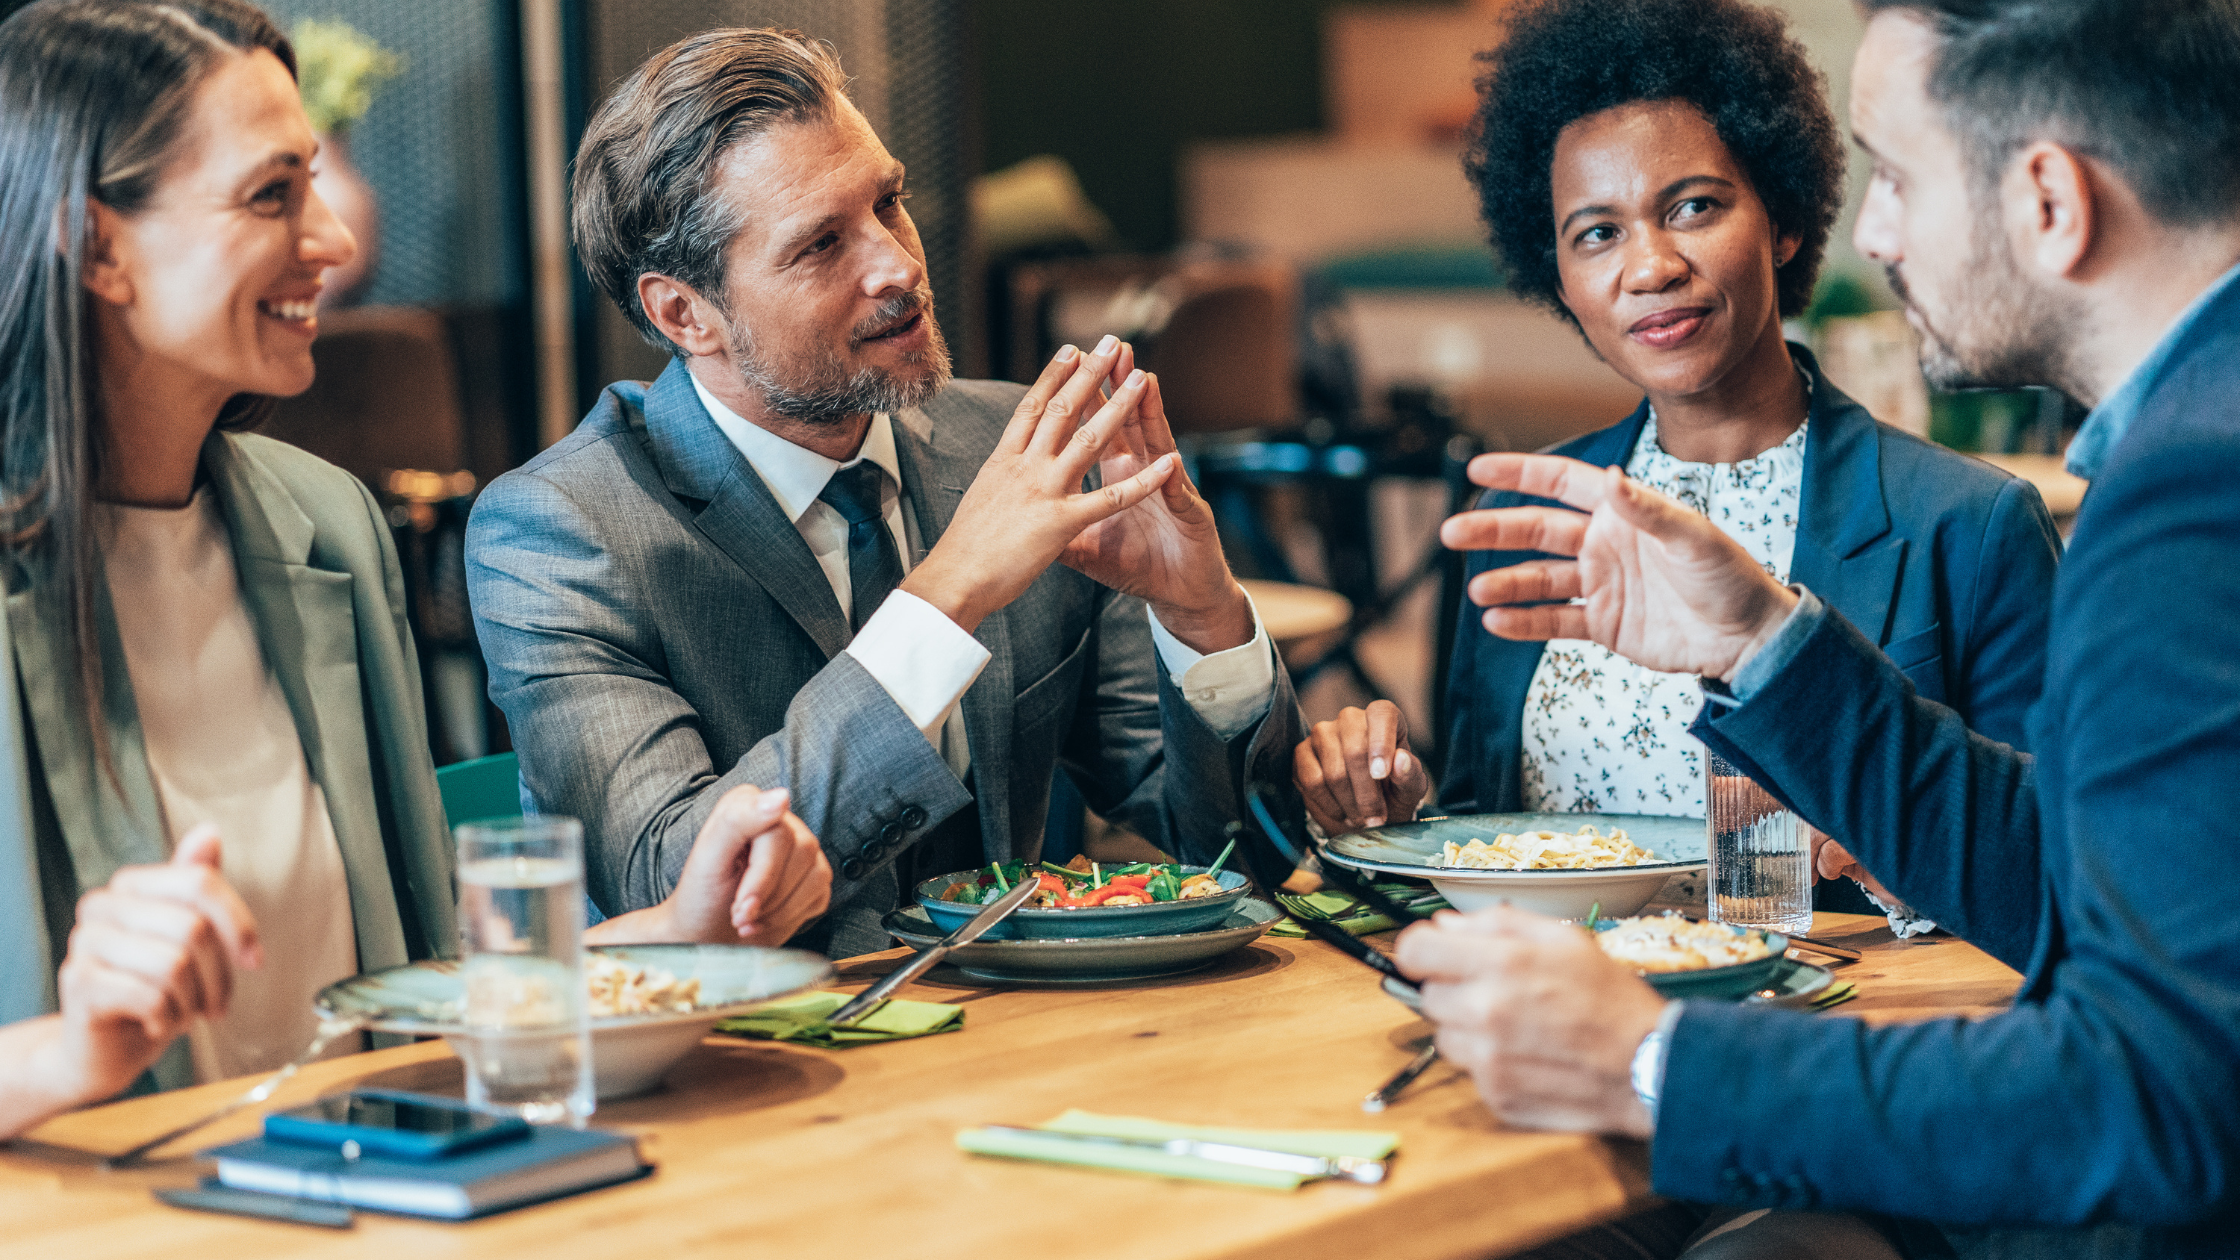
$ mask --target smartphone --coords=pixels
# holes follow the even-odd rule
[[[352,1154],[351,1143],[357,1151],[408,1159],[432,1159],[497,1143],[522,1139],[530,1135],[530,1126],[518,1116],[475,1109],[458,1100],[386,1090],[361,1090],[325,1098],[305,1106],[267,1116],[263,1135],[271,1141],[328,1148]]]

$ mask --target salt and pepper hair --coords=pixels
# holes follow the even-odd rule
[[[97,420],[83,279],[92,202],[129,217],[146,209],[173,157],[195,93],[215,70],[235,56],[263,47],[295,74],[292,46],[265,14],[243,0],[42,0],[0,22],[0,256],[11,260],[0,272],[0,543],[12,570],[10,581],[47,586],[76,662],[80,695],[101,768],[116,780],[102,709],[101,637],[95,615],[99,566],[89,521],[104,455]],[[272,399],[242,394],[226,403],[219,422],[231,428],[252,424],[270,410]]]
[[[718,164],[729,149],[781,124],[829,118],[845,94],[846,79],[832,47],[794,32],[772,29],[716,29],[693,36],[658,52],[618,87],[592,119],[580,144],[573,177],[572,225],[577,253],[591,279],[610,297],[649,343],[682,359],[685,353],[657,330],[642,308],[636,282],[644,274],[662,274],[689,286],[728,315],[724,285],[726,249],[743,225],[735,208],[715,191]]]
[[[2240,3],[2221,0],[1859,0],[1867,15],[1906,10],[1927,24],[1937,41],[1926,88],[1961,144],[1979,199],[1996,186],[2013,154],[2038,139],[2051,141],[2103,162],[2129,185],[2156,219],[2180,228],[2229,223],[2240,213]]]

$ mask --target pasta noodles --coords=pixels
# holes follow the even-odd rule
[[[1611,927],[1596,931],[1596,941],[1607,955],[1644,973],[1667,973],[1733,965],[1765,958],[1773,951],[1763,932],[1738,930],[1723,924],[1691,920],[1675,913],[1619,919]]]
[[[1439,866],[1460,869],[1510,870],[1592,869],[1644,864],[1658,860],[1655,853],[1631,842],[1624,830],[1615,828],[1606,836],[1590,823],[1574,833],[1543,831],[1499,834],[1491,844],[1477,837],[1462,845],[1444,841]]]
[[[593,1018],[659,1013],[688,1013],[698,1005],[700,985],[699,979],[680,980],[662,968],[631,966],[604,955],[587,952],[585,969],[589,985],[589,1011]]]

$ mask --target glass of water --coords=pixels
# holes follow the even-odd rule
[[[1706,748],[1707,814],[1710,887],[1709,907],[1712,920],[1789,934],[1810,932],[1814,878],[1808,830],[1799,818],[1734,766]]]
[[[456,830],[467,1035],[457,1043],[466,1061],[469,1104],[514,1112],[533,1122],[582,1124],[595,1108],[595,1094],[582,940],[585,924],[581,823],[558,816],[529,816],[460,825]]]

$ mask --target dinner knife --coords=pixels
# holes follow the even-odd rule
[[[894,992],[939,962],[954,950],[976,940],[1031,897],[1039,885],[1039,877],[1028,871],[1008,893],[983,909],[971,920],[904,966],[886,976],[828,1017],[824,1022],[833,1027],[850,1026],[879,1006]]]
[[[1069,1132],[1018,1126],[986,1125],[987,1131],[1072,1143],[1147,1150],[1223,1163],[1302,1175],[1312,1179],[1343,1179],[1365,1184],[1378,1184],[1384,1180],[1389,1169],[1385,1161],[1351,1156],[1325,1157],[1226,1143],[1184,1138],[1167,1140]]]

